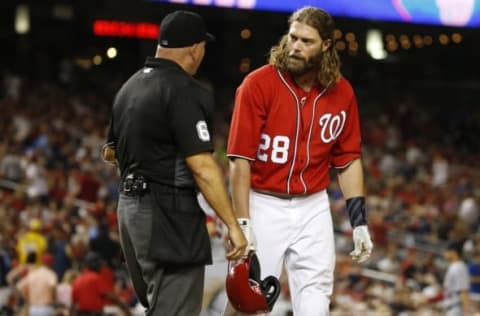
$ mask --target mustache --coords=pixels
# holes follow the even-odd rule
[[[288,55],[288,58],[299,60],[304,60],[306,59],[302,57],[297,55],[291,54],[293,55]]]

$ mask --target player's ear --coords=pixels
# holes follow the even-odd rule
[[[325,52],[330,48],[332,44],[332,40],[331,39],[327,39],[322,42],[322,52]]]

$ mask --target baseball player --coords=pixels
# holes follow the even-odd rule
[[[339,71],[340,61],[334,47],[334,21],[326,11],[312,7],[303,7],[289,17],[289,30],[271,50],[269,64],[261,67],[248,75],[237,90],[227,149],[227,154],[231,162],[230,166],[232,197],[235,211],[243,230],[248,232],[249,247],[256,250],[260,262],[262,277],[273,275],[279,277],[284,263],[287,271],[294,315],[299,316],[329,315],[330,298],[332,293],[335,258],[333,226],[327,193],[330,166],[338,170],[338,180],[345,199],[353,231],[354,250],[350,254],[355,261],[362,262],[368,259],[373,247],[367,226],[364,193],[364,178],[362,168],[359,118],[356,99],[352,87]],[[227,315],[233,309],[227,306]]]

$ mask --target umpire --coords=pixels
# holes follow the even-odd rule
[[[165,16],[161,23],[159,39],[155,57],[147,59],[144,67],[138,71],[126,81],[115,97],[107,141],[103,149],[103,156],[106,161],[118,165],[122,180],[118,206],[119,228],[122,248],[137,296],[146,308],[146,315],[199,315],[201,308],[205,265],[211,263],[211,252],[205,217],[196,200],[196,187],[202,192],[211,206],[227,226],[230,249],[227,255],[228,259],[235,260],[244,255],[247,243],[234,215],[224,182],[224,176],[212,155],[213,147],[210,130],[213,107],[213,96],[193,78],[204,56],[206,43],[215,40],[207,31],[203,20],[198,14],[187,11],[176,11]]]

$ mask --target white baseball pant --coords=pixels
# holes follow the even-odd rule
[[[250,215],[252,227],[257,241],[257,254],[261,268],[262,279],[270,275],[279,277],[282,271],[282,264],[285,263],[294,315],[299,316],[324,316],[329,315],[330,296],[333,290],[333,278],[335,263],[335,254],[333,226],[328,197],[325,190],[311,195],[286,199],[251,191],[250,196]]]

